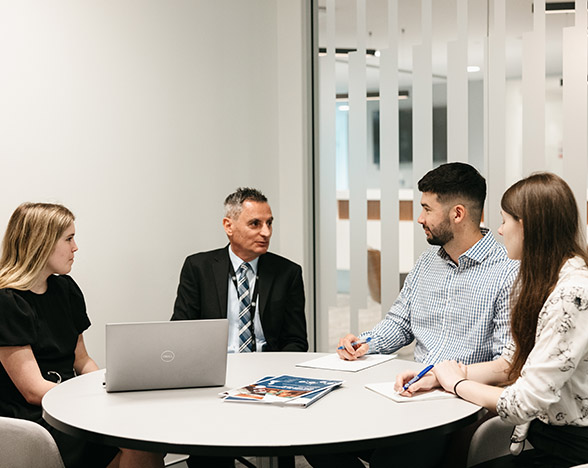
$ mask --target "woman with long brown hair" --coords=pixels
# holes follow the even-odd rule
[[[92,444],[67,435],[49,426],[42,418],[41,401],[46,392],[61,382],[77,375],[98,370],[96,363],[91,359],[84,344],[83,333],[90,325],[82,292],[69,275],[76,251],[74,215],[63,205],[40,203],[24,203],[15,210],[9,221],[3,242],[0,260],[0,416],[24,419],[36,422],[48,430],[56,442],[66,467],[163,467],[163,455]]]
[[[537,173],[517,182],[506,191],[501,200],[503,222],[500,228],[510,258],[520,260],[520,271],[513,287],[511,315],[512,344],[506,347],[501,357],[495,361],[465,366],[454,361],[446,361],[436,365],[429,375],[409,387],[407,394],[441,385],[445,389],[467,400],[496,412],[503,420],[515,424],[530,423],[528,437],[535,450],[527,455],[532,458],[532,466],[569,466],[588,462],[588,256],[576,201],[570,188],[560,177],[549,173]],[[398,388],[410,379],[414,373],[406,372],[397,377]]]

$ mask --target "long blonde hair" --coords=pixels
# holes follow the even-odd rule
[[[27,203],[19,205],[10,218],[2,244],[2,253],[0,259],[0,289],[7,288],[22,290],[28,290],[34,285],[53,251],[57,242],[69,226],[74,222],[75,218],[72,212],[62,205],[45,203]]]

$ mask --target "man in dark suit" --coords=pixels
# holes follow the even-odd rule
[[[307,351],[308,347],[304,309],[305,301],[301,267],[285,258],[267,251],[272,233],[273,216],[266,197],[258,190],[247,188],[240,188],[225,199],[225,215],[223,225],[230,243],[224,248],[192,255],[187,258],[182,269],[172,320],[229,318],[229,352],[256,351]],[[249,286],[245,293],[249,298],[251,319],[249,349],[240,345],[239,337],[243,324],[239,319],[241,305],[238,280],[241,263],[248,263],[245,283]]]
[[[240,188],[225,199],[225,215],[223,225],[229,241],[229,246],[219,249],[195,254],[187,257],[181,272],[172,320],[229,318],[228,352],[267,351],[307,351],[308,347],[305,316],[304,312],[305,300],[301,267],[285,258],[267,251],[272,233],[273,216],[266,197],[258,190],[247,188]],[[234,467],[234,459],[226,457],[201,457],[191,456],[187,463],[189,467]],[[294,468],[294,457],[279,457],[279,468]]]

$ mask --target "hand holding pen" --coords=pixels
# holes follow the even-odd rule
[[[348,335],[340,339],[338,349],[337,347],[337,352],[341,359],[348,360],[355,360],[368,352],[369,348],[368,344],[371,339],[371,337],[366,338],[365,340],[361,340],[353,334],[348,334]]]
[[[429,365],[417,373],[413,370],[407,371],[397,375],[396,378],[395,389],[400,394],[405,394],[409,396],[419,391],[428,390],[439,386],[436,377],[433,373],[428,374],[434,366],[433,365]]]

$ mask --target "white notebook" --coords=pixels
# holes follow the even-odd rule
[[[397,354],[372,354],[363,356],[354,361],[349,361],[341,359],[338,354],[335,353],[300,363],[295,365],[298,367],[305,367],[321,369],[342,371],[355,372],[377,365],[395,358]]]
[[[397,393],[394,389],[395,382],[380,382],[382,383],[365,384],[366,388],[393,400],[393,401],[401,403],[428,400],[454,398],[458,398],[453,394],[445,391],[441,389],[437,389],[416,394],[411,397],[403,396]]]

